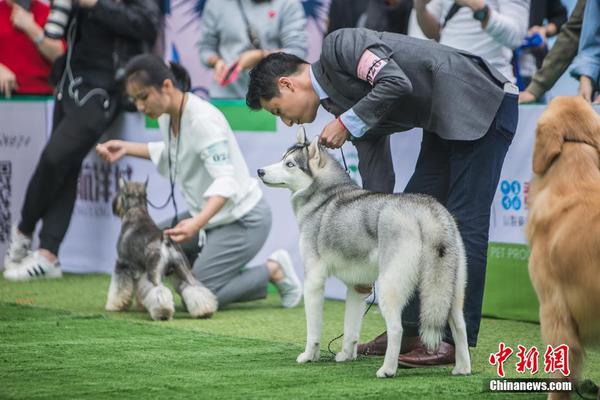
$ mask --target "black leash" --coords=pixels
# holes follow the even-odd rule
[[[336,355],[336,354],[333,350],[332,352],[331,346],[334,342],[338,340],[344,336],[344,334],[343,333],[331,340],[328,345],[328,349],[329,353],[333,356],[329,359],[334,360]],[[376,296],[375,285],[373,285],[372,294],[372,299],[364,313],[362,317],[364,320],[364,318],[367,314],[376,300]]]

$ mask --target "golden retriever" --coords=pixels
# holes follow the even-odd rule
[[[529,273],[540,303],[540,318],[542,337],[545,343],[554,346],[565,344],[569,345],[569,355],[571,378],[575,383],[580,377],[584,355],[584,347],[599,343],[600,333],[600,117],[589,104],[579,97],[557,97],[551,102],[538,121],[533,159],[533,170],[535,175],[532,181],[528,198],[529,214],[526,231],[530,246]],[[549,399],[569,398],[568,393],[551,393]]]

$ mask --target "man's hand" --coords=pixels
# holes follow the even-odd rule
[[[532,103],[537,101],[537,99],[534,94],[528,91],[524,91],[519,94],[519,98],[518,100],[519,104],[523,104]]]
[[[12,6],[11,21],[14,27],[22,31],[27,32],[30,27],[36,24],[33,17],[32,13],[27,11],[16,3]]]
[[[340,148],[345,142],[349,133],[343,125],[339,119],[336,119],[325,126],[325,127],[319,137],[319,143],[330,149]]]
[[[587,76],[583,75],[581,75],[579,79],[579,88],[578,92],[579,96],[583,97],[587,102],[591,102],[592,101],[593,93],[593,84],[591,78]]]
[[[12,91],[18,88],[16,77],[14,73],[4,65],[0,64],[0,93],[4,94],[5,98],[11,98]]]
[[[97,3],[98,0],[78,0],[78,4],[83,8],[90,8],[94,7]]]
[[[455,0],[455,1],[458,5],[463,6],[469,7],[472,11],[475,11],[483,9],[485,5],[485,1],[483,0]]]
[[[97,154],[103,159],[108,162],[113,163],[117,161],[127,154],[126,146],[124,142],[120,140],[110,140],[104,143],[97,144],[96,149]]]
[[[190,240],[201,228],[197,222],[194,218],[189,218],[180,221],[175,227],[168,229],[164,231],[174,242],[179,243],[185,242]]]

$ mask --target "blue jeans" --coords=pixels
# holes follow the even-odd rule
[[[475,347],[480,325],[485,279],[490,213],[491,207],[505,157],[516,130],[518,119],[518,95],[506,94],[489,129],[482,138],[472,141],[443,140],[436,133],[424,131],[422,144],[414,173],[404,191],[408,192],[429,194],[446,206],[456,220],[465,245],[467,260],[467,284],[464,309],[469,346]],[[418,293],[410,301],[404,310],[402,318],[405,334],[413,336],[418,333],[419,309]],[[381,187],[381,182],[389,182],[389,177],[371,173],[372,170],[382,172],[382,168],[366,164],[361,168],[359,161],[359,167],[365,188]],[[365,151],[367,146],[356,146],[361,160],[361,147],[366,160],[373,160],[386,157],[374,157],[372,152],[378,152],[373,146],[369,146],[369,151]],[[380,154],[385,153],[385,148],[378,145]],[[388,184],[385,191],[390,192],[394,189]],[[451,336],[447,334],[447,340],[451,342]]]

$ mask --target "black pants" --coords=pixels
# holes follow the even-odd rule
[[[80,106],[64,90],[62,101],[55,98],[52,133],[41,155],[34,173],[29,183],[21,213],[21,221],[17,228],[26,235],[32,235],[39,220],[43,222],[40,234],[40,248],[48,250],[57,255],[69,225],[76,198],[78,178],[83,160],[117,115],[118,102],[111,98],[108,109],[104,107],[104,98],[93,96],[84,104]],[[80,98],[87,92],[82,87]]]
[[[482,138],[472,141],[443,140],[436,133],[424,131],[420,152],[416,165],[415,171],[406,187],[405,192],[429,194],[445,205],[456,220],[464,243],[467,259],[467,284],[465,296],[464,311],[469,346],[475,347],[477,340],[481,317],[485,280],[490,214],[491,206],[498,183],[504,159],[516,130],[518,119],[518,96],[510,94],[506,94],[489,129]],[[392,192],[394,187],[390,180],[394,177],[388,136],[371,144],[358,144],[359,167],[364,187],[369,190]],[[419,296],[414,296],[405,307],[402,318],[405,334],[413,336],[418,334],[419,309]],[[451,341],[451,337],[447,334],[446,340]]]

